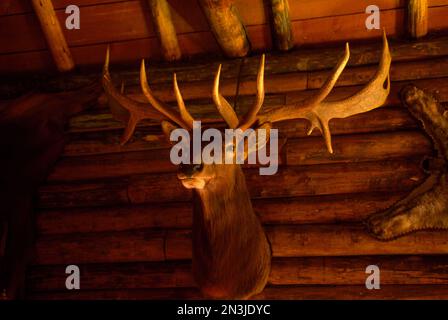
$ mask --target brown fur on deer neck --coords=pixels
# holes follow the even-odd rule
[[[219,164],[215,166],[220,166],[217,171],[219,174],[213,178],[213,180],[208,182],[203,189],[195,189],[202,202],[203,206],[203,212],[205,217],[219,216],[227,209],[231,206],[236,208],[237,210],[241,210],[242,200],[250,204],[244,175],[241,166],[236,164]]]

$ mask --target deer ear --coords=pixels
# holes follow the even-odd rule
[[[172,124],[171,122],[163,120],[161,123],[162,130],[166,138],[170,141],[171,132],[174,130],[179,128],[179,127]]]
[[[266,147],[270,137],[270,129],[272,128],[272,124],[270,122],[266,122],[253,131],[250,135],[253,136],[253,135],[257,135],[256,139],[255,140],[256,141],[255,145],[248,145],[248,141],[254,140],[252,139],[250,138],[245,141],[245,160],[252,153],[253,153],[265,147]]]

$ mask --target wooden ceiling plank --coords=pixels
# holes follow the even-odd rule
[[[65,72],[73,70],[75,66],[72,56],[61,27],[55,13],[51,0],[32,0],[33,7],[38,18],[46,39],[55,64],[60,72]]]

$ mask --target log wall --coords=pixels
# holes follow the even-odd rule
[[[245,166],[246,178],[255,209],[260,216],[272,245],[274,260],[268,286],[257,298],[262,299],[383,299],[448,298],[448,233],[427,231],[416,233],[388,242],[377,241],[368,234],[361,223],[367,217],[390,206],[423,181],[426,175],[421,166],[422,160],[434,152],[430,140],[398,99],[399,89],[411,82],[436,94],[443,103],[448,102],[448,43],[446,38],[433,38],[410,44],[392,42],[392,91],[384,107],[346,119],[332,120],[330,126],[333,136],[334,155],[328,155],[320,134],[306,135],[306,123],[298,120],[278,124],[281,137],[279,172],[273,176],[259,176],[257,167]],[[133,139],[126,146],[120,147],[118,141],[124,126],[113,120],[107,109],[97,107],[72,118],[68,127],[70,141],[44,185],[40,187],[36,207],[38,236],[33,263],[27,274],[27,297],[34,299],[105,299],[127,298],[131,299],[200,298],[190,274],[192,194],[178,182],[168,158],[168,146],[161,136],[160,128],[152,122],[141,122]],[[342,50],[338,47],[324,50],[308,50],[268,56],[266,68],[267,96],[264,108],[300,100],[312,94],[321,85]],[[211,80],[217,61],[155,68],[151,74],[155,94],[168,101],[171,71],[175,70],[188,105],[194,115],[221,124],[210,99]],[[374,73],[379,58],[380,44],[376,41],[352,47],[352,57],[329,99],[346,97],[364,85]],[[224,63],[223,70],[225,95],[237,102],[237,112],[242,113],[252,101],[255,88],[254,81],[258,56]],[[76,263],[81,269],[81,291],[65,291],[65,266]],[[381,290],[367,290],[364,285],[366,277],[365,268],[372,263],[381,268]],[[117,79],[126,77],[130,94],[139,99],[135,71],[116,74]],[[234,72],[236,64],[241,67],[239,73]]]

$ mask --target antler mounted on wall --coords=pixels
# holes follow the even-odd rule
[[[346,65],[349,59],[350,54],[348,42],[346,45],[345,52],[329,77],[316,94],[298,104],[281,106],[273,109],[268,112],[257,114],[261,111],[264,95],[264,56],[260,65],[259,78],[257,82],[257,107],[252,109],[241,123],[240,127],[246,129],[257,123],[275,122],[293,119],[306,119],[310,122],[309,135],[316,128],[322,132],[329,152],[333,152],[331,144],[331,134],[329,128],[329,121],[334,118],[345,118],[372,110],[383,105],[390,91],[390,82],[389,71],[391,63],[391,57],[385,31],[383,34],[383,48],[379,68],[368,84],[355,94],[339,101],[328,102],[324,101],[333,88]],[[147,104],[135,101],[129,98],[116,89],[112,82],[109,70],[109,62],[110,52],[108,47],[103,72],[103,87],[107,96],[113,116],[118,120],[128,119],[128,124],[121,140],[122,146],[130,139],[138,122],[144,119],[151,119],[159,121],[170,119],[188,130],[188,125],[181,119],[181,115],[176,113],[168,106],[156,98],[147,84],[145,66],[143,61],[141,67],[142,90],[153,108],[150,108]],[[218,109],[231,128],[235,128],[238,118],[232,107],[224,97],[219,94],[219,80],[221,67],[219,68],[215,78],[213,90],[213,99]],[[174,75],[174,86],[176,97],[180,97],[175,74]],[[186,113],[180,106],[180,113]]]
[[[203,163],[190,165],[183,164],[179,166],[178,177],[184,187],[194,189],[196,202],[193,218],[193,274],[196,282],[206,296],[217,298],[247,298],[260,292],[266,284],[270,270],[271,254],[270,246],[261,224],[252,207],[250,196],[241,166],[235,163],[227,164],[221,163],[207,164]],[[317,127],[324,135],[328,151],[332,153],[331,136],[328,122],[333,118],[344,118],[380,107],[385,102],[390,90],[389,72],[391,60],[387,39],[384,32],[383,37],[383,49],[378,70],[371,81],[357,93],[348,98],[333,102],[324,101],[333,88],[348,61],[350,53],[348,43],[343,55],[330,76],[316,95],[296,105],[280,106],[264,113],[261,112],[264,99],[264,55],[261,59],[257,79],[257,92],[255,102],[246,114],[239,118],[230,103],[219,93],[220,66],[216,74],[212,92],[213,100],[219,112],[229,127],[233,129],[239,128],[244,131],[250,128],[269,130],[273,123],[284,120],[304,118],[310,122],[309,134]],[[109,101],[112,113],[118,120],[127,121],[127,126],[120,143],[125,144],[133,134],[137,122],[143,119],[152,119],[160,121],[165,134],[168,138],[172,130],[180,127],[189,131],[193,128],[193,118],[185,106],[175,74],[173,78],[174,92],[180,112],[175,111],[154,96],[147,82],[145,63],[141,64],[140,83],[148,104],[139,103],[127,97],[113,86],[109,72],[109,51],[108,51],[103,71],[103,86]],[[246,155],[254,150],[249,149],[244,151]],[[224,158],[227,151],[225,147],[223,152]],[[261,148],[266,144],[256,146]]]
[[[367,225],[372,234],[378,238],[384,240],[395,238],[414,231],[426,229],[448,229],[448,111],[441,106],[433,96],[413,86],[408,86],[403,89],[401,94],[403,103],[407,106],[409,110],[423,125],[424,129],[432,139],[437,152],[435,158],[430,161],[429,170],[431,174],[425,181],[405,198],[386,211],[375,215],[367,221]]]

